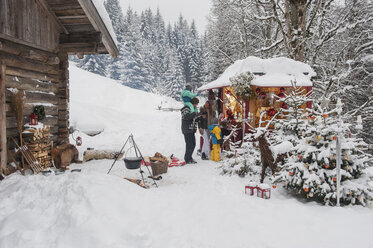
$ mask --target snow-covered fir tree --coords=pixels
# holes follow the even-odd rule
[[[77,66],[85,70],[98,74],[102,76],[106,76],[107,60],[107,56],[103,55],[85,55],[83,59],[79,60]]]
[[[291,191],[308,198],[317,200],[326,204],[335,205],[337,198],[337,152],[336,148],[337,139],[340,138],[341,146],[341,183],[340,198],[342,204],[360,204],[364,206],[373,200],[373,187],[368,184],[371,179],[364,170],[371,165],[372,156],[366,153],[367,145],[364,141],[355,134],[351,133],[351,125],[338,119],[338,113],[342,112],[342,105],[339,100],[339,104],[329,107],[327,102],[324,98],[320,104],[314,101],[314,110],[309,114],[307,119],[303,116],[298,119],[302,120],[303,125],[297,125],[298,133],[296,136],[293,128],[295,123],[294,119],[283,119],[281,123],[284,125],[283,129],[285,133],[281,132],[277,134],[279,138],[292,143],[292,147],[288,152],[288,156],[283,163],[278,165],[278,173],[273,180],[274,183],[283,183],[284,187]],[[287,127],[291,127],[290,132],[286,133]],[[285,104],[290,104],[290,101],[285,101]],[[290,125],[285,125],[287,121]],[[292,135],[291,139],[287,138]]]
[[[194,21],[189,25],[182,15],[173,26],[170,24],[166,27],[164,20],[159,10],[154,14],[151,9],[147,9],[138,14],[129,7],[123,15],[123,13],[118,0],[106,0],[105,6],[112,21],[112,24],[117,37],[119,53],[118,57],[113,59],[107,58],[99,58],[95,67],[95,62],[87,58],[78,62],[78,66],[102,75],[106,75],[114,79],[119,80],[125,85],[134,88],[169,95],[178,99],[180,92],[172,92],[180,89],[180,84],[184,86],[187,82],[192,84],[196,87],[201,85],[205,78],[206,71],[204,64],[206,50],[204,41],[199,35]],[[174,56],[174,58],[169,58],[166,56]]]

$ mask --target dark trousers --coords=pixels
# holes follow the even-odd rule
[[[187,163],[188,162],[192,161],[192,155],[194,151],[196,145],[195,134],[196,133],[188,133],[184,134],[184,136],[186,145],[186,149],[184,159]]]

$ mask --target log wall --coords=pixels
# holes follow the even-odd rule
[[[0,0],[0,37],[10,39],[19,42],[23,42],[28,45],[29,45],[50,51],[57,51],[58,47],[59,32],[53,19],[38,3],[38,0]]]
[[[69,120],[69,90],[68,53],[53,53],[13,42],[0,37],[0,59],[6,66],[5,94],[6,102],[5,106],[6,114],[7,137],[17,137],[17,123],[15,115],[11,102],[11,94],[14,89],[25,91],[24,124],[28,122],[28,117],[36,105],[43,105],[46,113],[46,118],[40,121],[51,127],[51,140],[55,142],[68,142],[69,132],[68,134]]]

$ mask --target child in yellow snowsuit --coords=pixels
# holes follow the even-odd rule
[[[211,122],[212,124],[208,126],[209,131],[212,139],[212,143],[211,160],[216,161],[216,162],[221,160],[220,155],[220,147],[223,142],[222,138],[221,137],[221,129],[218,124],[218,120],[215,118],[213,118]]]

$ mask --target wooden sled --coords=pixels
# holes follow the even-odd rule
[[[17,142],[13,139],[15,138],[11,138],[18,150],[15,154],[13,154],[8,150],[8,154],[13,162],[15,163],[17,167],[23,175],[25,170],[30,168],[35,174],[37,174],[44,170],[40,164],[35,158],[29,149],[27,145],[19,146]],[[26,166],[23,168],[19,165],[15,158],[20,152],[22,156],[26,161],[29,167]]]

